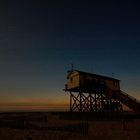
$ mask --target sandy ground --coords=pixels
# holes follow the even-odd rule
[[[99,120],[89,120],[67,119],[61,118],[58,114],[50,113],[44,113],[38,114],[40,113],[33,114],[29,113],[23,114],[13,113],[11,114],[1,114],[0,117],[1,122],[0,131],[0,140],[140,140],[140,119],[123,120]]]

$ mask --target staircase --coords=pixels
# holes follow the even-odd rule
[[[134,111],[139,112],[140,114],[140,101],[133,97],[122,91],[116,93],[117,95],[116,96],[123,104],[127,106]]]

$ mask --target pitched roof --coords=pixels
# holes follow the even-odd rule
[[[117,81],[121,81],[120,80],[115,78],[101,75],[90,73],[77,70],[73,70],[72,72],[71,70],[68,76],[73,72],[75,71],[81,73],[79,74],[85,75],[96,76],[104,79],[108,79]]]

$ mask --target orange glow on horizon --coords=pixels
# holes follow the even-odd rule
[[[22,98],[20,99],[7,100],[5,99],[6,100],[1,100],[0,103],[0,111],[11,111],[22,110],[20,111],[29,110],[44,110],[48,111],[53,110],[66,110],[69,108],[69,104],[68,101],[70,100],[66,100],[62,98],[63,99],[58,98],[60,99],[44,98]]]

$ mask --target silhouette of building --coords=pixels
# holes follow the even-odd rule
[[[65,91],[69,92],[70,96],[70,111],[73,112],[98,112],[98,113],[102,112],[107,113],[122,112],[122,104],[124,104],[128,106],[130,108],[136,111],[139,111],[140,107],[140,103],[134,98],[125,93],[120,90],[120,80],[116,79],[116,78],[99,75],[85,72],[77,70],[72,69],[71,71],[68,71],[67,78],[67,82],[65,86]]]

